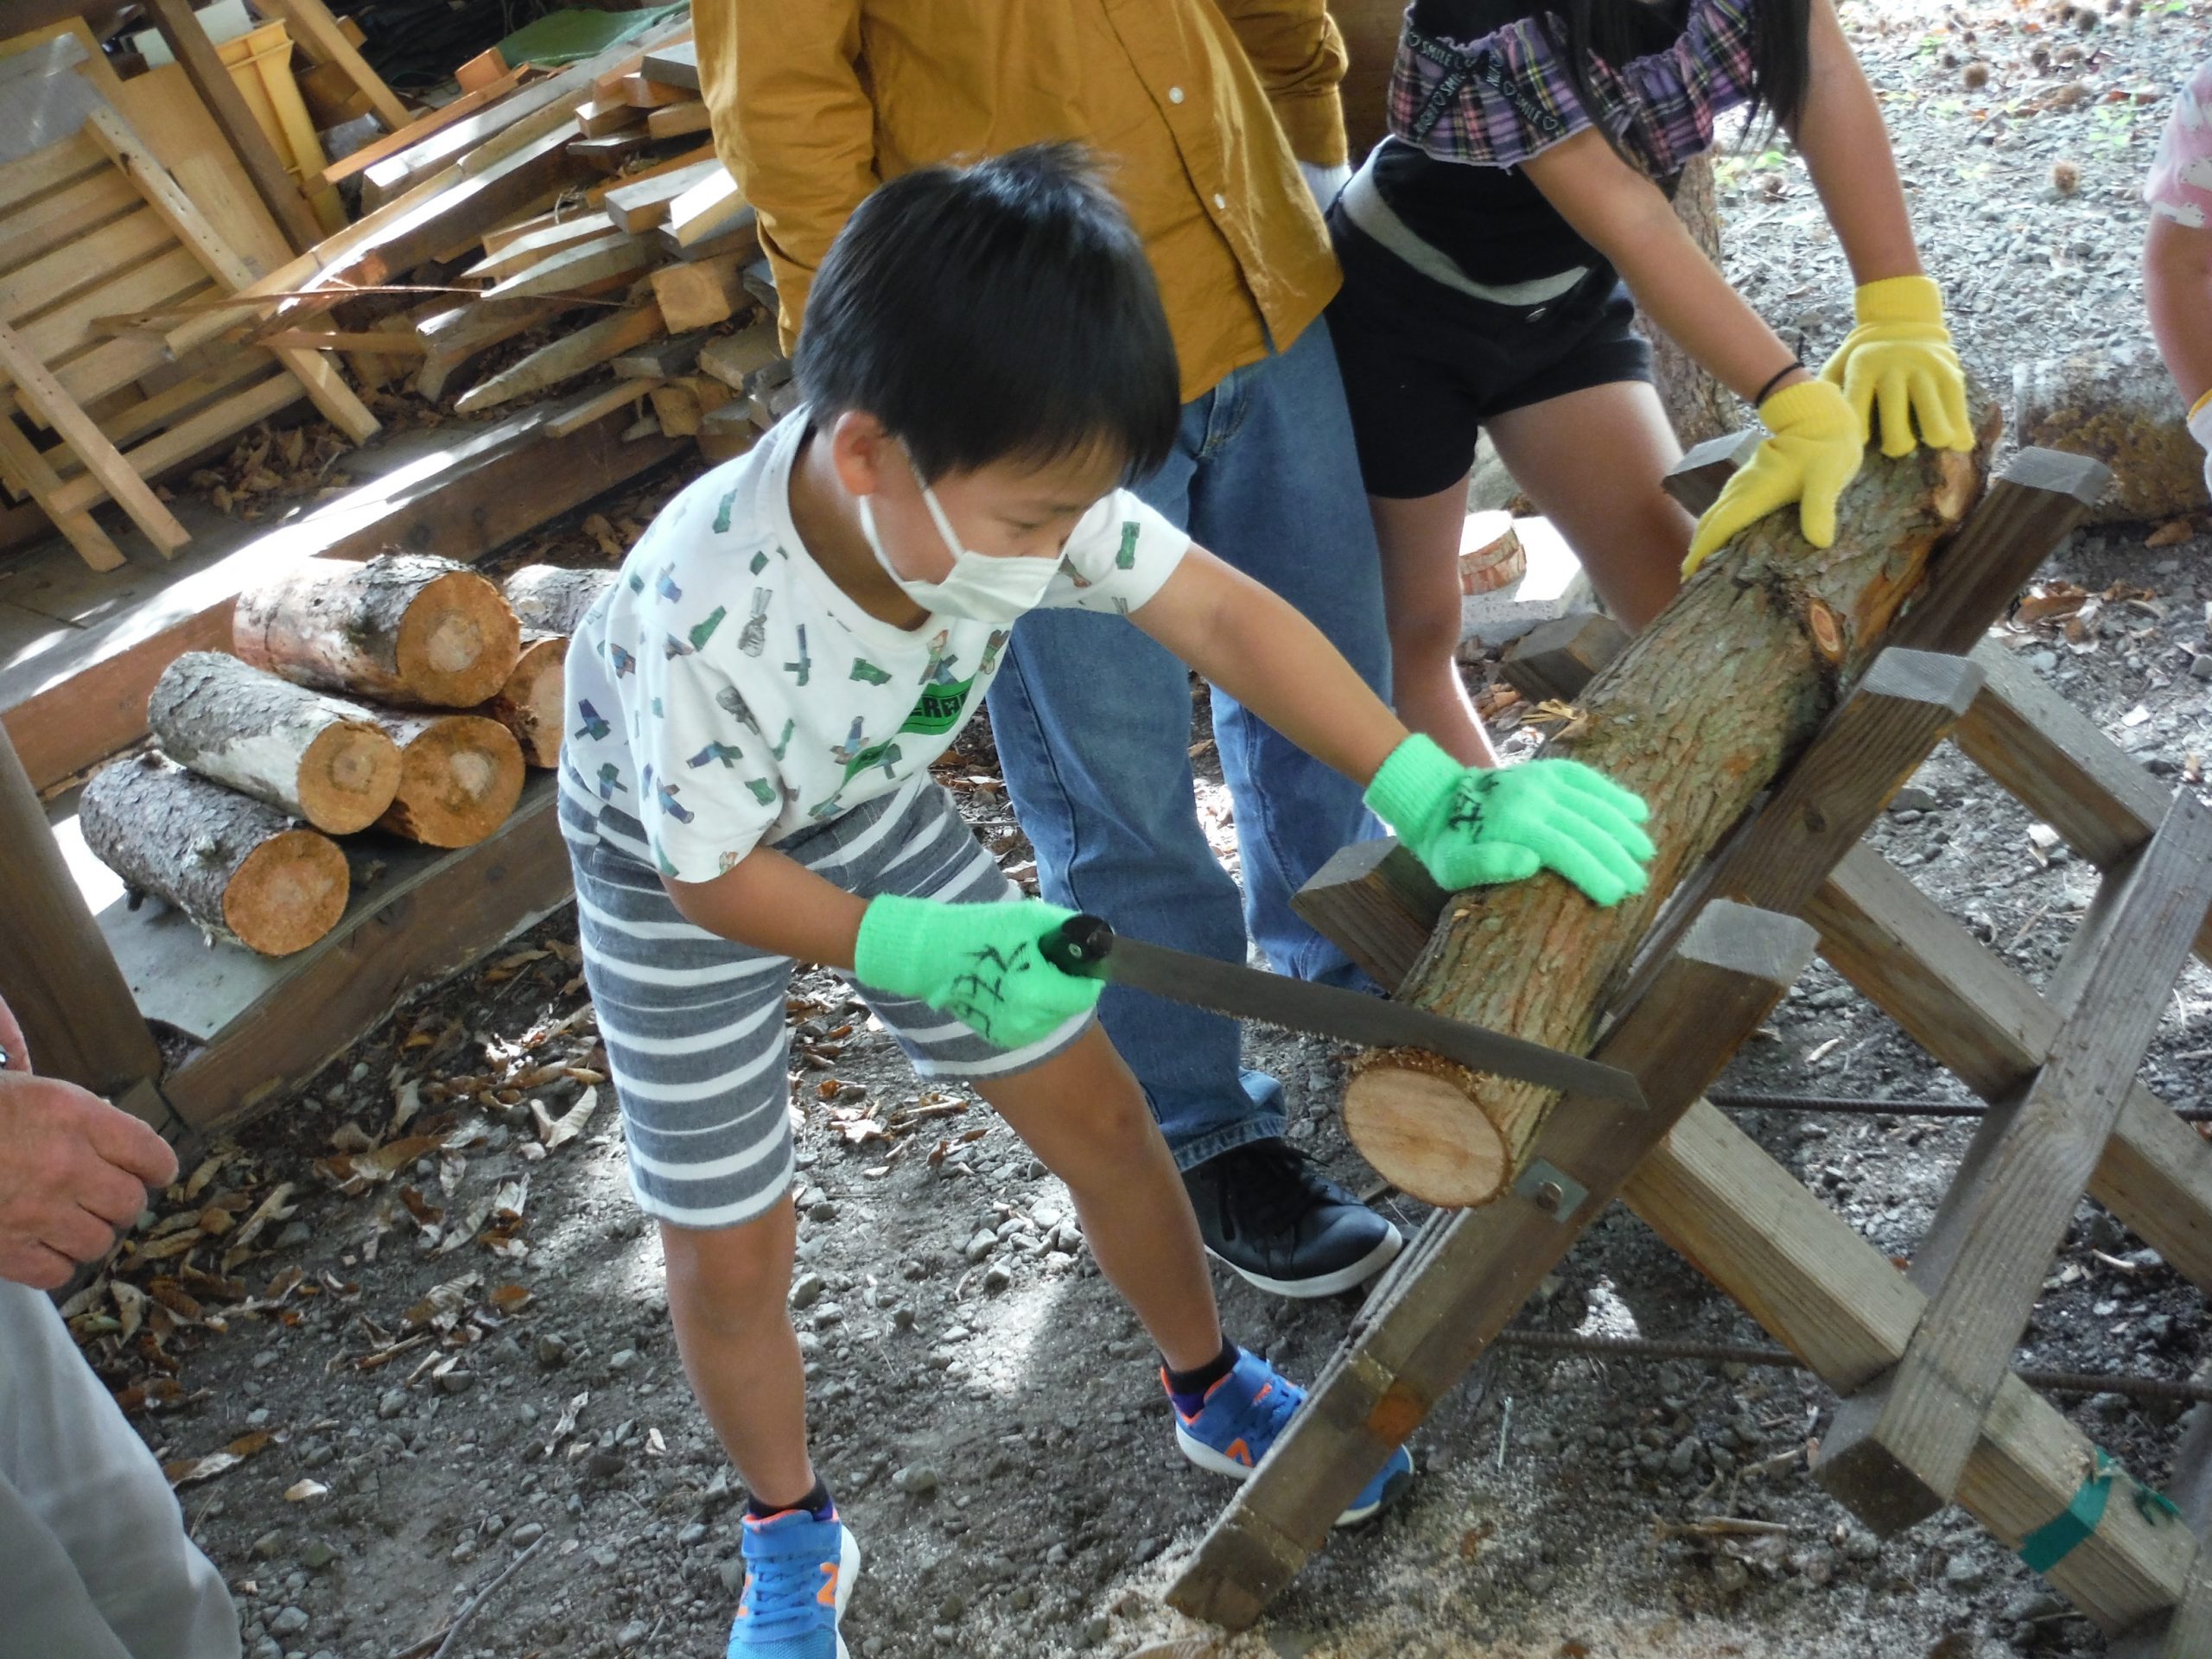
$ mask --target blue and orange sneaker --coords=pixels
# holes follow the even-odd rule
[[[1176,1408],[1178,1444],[1184,1455],[1198,1467],[1246,1481],[1306,1399],[1306,1391],[1279,1375],[1258,1355],[1242,1351],[1230,1374],[1209,1388],[1194,1415]],[[1366,1484],[1333,1524],[1343,1528],[1372,1520],[1410,1484],[1414,1470],[1410,1453],[1401,1446],[1383,1470]]]
[[[838,1627],[859,1571],[860,1550],[832,1506],[824,1519],[804,1509],[784,1510],[765,1518],[745,1517],[741,1549],[748,1576],[728,1648],[728,1659],[849,1659]]]

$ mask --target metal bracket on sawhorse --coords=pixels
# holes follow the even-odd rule
[[[1958,930],[1956,940],[1921,928],[1883,947],[1868,936],[1906,909],[1892,901],[1853,931],[1848,901],[1867,899],[1869,861],[1909,893],[1910,887],[1856,842],[1889,794],[1955,723],[1961,748],[2106,867],[2141,849],[2164,809],[2164,793],[2090,728],[2088,743],[2016,687],[1991,690],[2012,664],[1890,656],[1864,683],[1700,881],[1699,900],[1679,908],[1665,944],[1689,938],[1699,908],[1716,898],[1812,913],[1838,966],[1917,1033],[1946,1025],[1949,1042],[1929,1046],[1979,1090],[2035,1072],[2061,1016]],[[1483,1295],[1493,1276],[1516,1272],[1524,1255],[1486,1232],[1529,1211],[1519,1199],[1434,1218],[1385,1283],[1314,1396],[1314,1407],[1222,1517],[1170,1594],[1184,1610],[1232,1624],[1249,1624],[1323,1540],[1338,1490],[1355,1491],[1474,1359],[1510,1313]],[[1929,1296],[1712,1108],[1695,1103],[1618,1185],[1620,1196],[1841,1392],[1853,1393],[1897,1366],[1929,1310]],[[2029,451],[2015,460],[1946,551],[1927,588],[1889,637],[1929,652],[1966,652],[2077,518],[2101,479],[2094,463]],[[2012,1548],[2066,1510],[2094,1455],[2088,1441],[2043,1399],[2005,1373],[1978,1422],[1956,1498]],[[2171,1623],[2145,1656],[2180,1659],[2195,1622],[2172,1611],[2190,1592],[2197,1538],[2152,1504],[2113,1503],[2091,1533],[2046,1569],[2050,1580],[2108,1631]],[[2171,1256],[2187,1271],[2212,1265],[2212,1150],[2139,1088],[2126,1095],[2091,1185],[2148,1238],[2198,1241]],[[1354,887],[1341,886],[1342,863],[1316,878],[1306,913],[1387,983],[1412,966],[1390,944],[1425,940],[1437,913],[1399,862],[1363,848]],[[1560,1250],[1601,1205],[1541,1230]],[[1670,959],[1663,954],[1630,985],[1655,985]],[[2071,802],[2048,812],[2037,797],[2070,789]],[[1934,1009],[1918,1027],[1899,1004]]]

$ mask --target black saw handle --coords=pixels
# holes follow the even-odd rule
[[[1085,913],[1070,918],[1057,932],[1048,936],[1039,943],[1039,952],[1058,969],[1073,976],[1109,979],[1108,963],[1115,938],[1111,925],[1099,917]]]

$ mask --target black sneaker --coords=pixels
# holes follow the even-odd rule
[[[1320,1175],[1306,1156],[1281,1140],[1269,1139],[1233,1148],[1183,1173],[1183,1178],[1209,1251],[1256,1287],[1290,1299],[1321,1298],[1357,1287],[1381,1271],[1402,1249],[1403,1237],[1390,1222],[1358,1201],[1348,1190]]]

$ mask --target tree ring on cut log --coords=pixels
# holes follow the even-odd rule
[[[1476,1075],[1447,1059],[1417,1051],[1397,1050],[1368,1057],[1350,1081],[1341,1108],[1346,1132],[1378,1173],[1413,1198],[1440,1208],[1466,1208],[1495,1199],[1511,1176],[1510,1160],[1503,1137],[1480,1109]]]
[[[389,808],[402,775],[401,758],[391,741],[374,725],[353,721],[331,724],[313,740],[301,757],[296,781],[305,817],[318,828],[336,835],[368,829]]]
[[[343,852],[327,837],[309,829],[296,829],[271,837],[251,851],[232,875],[223,898],[224,923],[244,944],[265,956],[283,957],[324,938],[342,917],[349,897],[350,872]]]
[[[519,799],[524,776],[524,757],[514,736],[499,721],[471,714],[429,716],[389,715],[384,728],[401,743],[403,776],[396,800],[379,822],[383,827],[429,846],[451,848],[472,845],[486,838],[510,817]]]
[[[444,707],[468,708],[486,700],[500,690],[513,667],[519,644],[519,626],[496,587],[475,572],[454,570],[425,585],[410,605],[397,633],[396,654],[399,676],[423,701]]]

